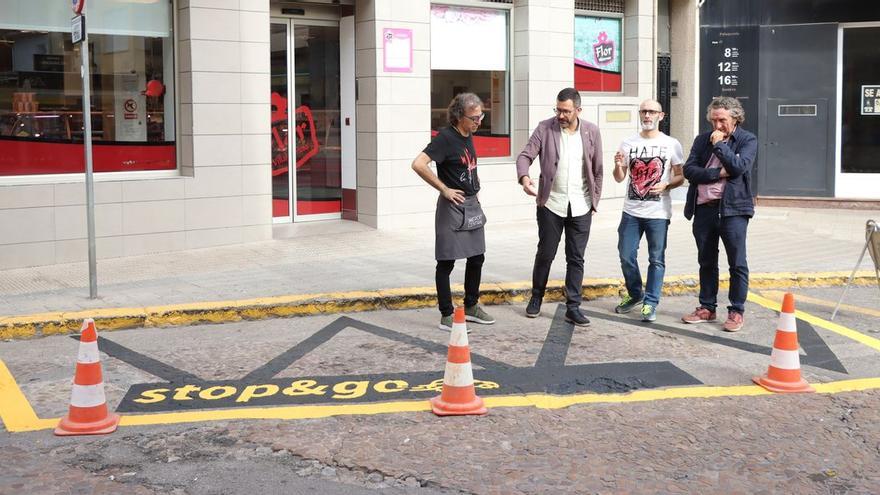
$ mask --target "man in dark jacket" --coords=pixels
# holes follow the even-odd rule
[[[686,323],[697,323],[716,320],[717,295],[719,284],[718,251],[719,238],[723,243],[727,254],[730,275],[728,317],[723,327],[725,331],[734,332],[742,329],[744,306],[748,292],[749,274],[746,256],[746,234],[749,220],[754,214],[754,202],[750,187],[750,173],[757,154],[757,137],[739,126],[746,120],[743,108],[736,98],[720,97],[713,100],[707,108],[707,120],[712,124],[713,130],[699,135],[695,139],[684,167],[684,174],[690,183],[684,212],[687,219],[693,218],[692,229],[698,251],[700,287],[699,300],[701,306],[681,319]]]

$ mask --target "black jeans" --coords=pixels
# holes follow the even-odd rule
[[[454,310],[450,284],[450,275],[454,267],[455,260],[438,260],[436,265],[435,280],[439,308],[442,315],[447,316],[453,314]],[[470,307],[478,303],[479,295],[479,290],[481,279],[481,270],[485,258],[484,254],[479,254],[468,258],[466,263],[464,289],[465,287],[465,295],[464,302],[466,307]]]
[[[728,310],[743,314],[748,291],[749,277],[746,255],[746,238],[749,216],[736,216],[720,217],[718,204],[712,205],[698,205],[695,210],[692,228],[698,251],[700,287],[699,300],[701,306],[715,311],[717,304],[717,296],[719,285],[719,269],[718,265],[719,249],[719,237],[723,243],[727,254],[730,278],[728,299],[730,303]]]
[[[573,217],[569,206],[567,217],[563,218],[555,214],[545,207],[538,206],[537,211],[537,219],[539,239],[533,272],[532,297],[543,298],[545,292],[551,266],[556,254],[559,242],[564,230],[565,234],[566,273],[565,286],[567,300],[566,304],[569,309],[579,308],[582,300],[582,288],[584,272],[584,255],[589,237],[592,215],[588,213],[581,216]]]

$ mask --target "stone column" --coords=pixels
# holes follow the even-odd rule
[[[186,233],[186,248],[270,239],[271,231],[270,98],[269,0],[190,0],[182,2],[179,12],[180,93],[181,109],[179,123],[183,174],[192,177],[184,183],[184,229]]]
[[[430,2],[426,0],[367,0],[357,3],[355,16],[356,42],[356,74],[358,86],[357,115],[357,157],[358,221],[377,228],[392,228],[420,225],[432,220],[436,193],[411,170],[411,162],[430,141]],[[384,72],[383,36],[384,28],[411,29],[413,33],[413,67],[411,72]]]

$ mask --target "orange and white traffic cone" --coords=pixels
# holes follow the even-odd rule
[[[110,433],[116,430],[120,419],[118,414],[108,412],[105,395],[95,325],[93,319],[85,319],[83,324],[69,409],[68,415],[61,419],[54,433],[61,436],[72,435],[89,435]]]
[[[455,309],[453,321],[441,395],[430,400],[433,412],[438,416],[461,415],[482,415],[488,413],[482,399],[476,396],[472,371],[464,310],[463,306]]]
[[[783,393],[816,392],[801,376],[799,357],[799,348],[796,323],[794,295],[787,292],[784,296],[774,343],[771,355],[771,363],[766,374],[752,378],[755,383],[770,391]]]

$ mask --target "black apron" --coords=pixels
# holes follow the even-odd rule
[[[477,209],[479,205],[476,195],[467,197],[461,205],[456,205],[440,195],[438,199],[435,215],[435,260],[450,260],[465,259],[485,252],[485,236],[483,227],[467,230],[464,208]]]

